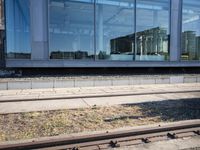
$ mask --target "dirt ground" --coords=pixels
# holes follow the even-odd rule
[[[84,132],[97,131],[119,128],[124,127],[130,127],[142,125],[152,124],[162,122],[170,122],[183,120],[196,119],[200,119],[200,99],[193,99],[189,100],[170,101],[156,102],[150,102],[141,104],[127,105],[120,105],[112,107],[98,107],[94,106],[91,108],[86,109],[66,110],[53,111],[37,112],[24,113],[14,114],[0,115],[0,141],[7,141],[25,139],[35,138],[39,137],[52,136],[64,134]]]

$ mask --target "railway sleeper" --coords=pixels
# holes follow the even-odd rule
[[[175,134],[177,133],[167,133],[167,137],[173,139],[175,139],[179,137]]]
[[[111,140],[109,144],[112,148],[120,147],[120,143],[119,145],[118,141],[115,141]]]
[[[195,134],[200,135],[200,130],[196,130],[198,131],[194,131]]]
[[[142,140],[141,138],[142,142],[146,143],[150,143],[151,141],[150,142],[149,138],[142,138]]]

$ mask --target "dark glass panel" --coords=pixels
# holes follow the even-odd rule
[[[6,7],[6,40],[7,46],[6,44],[7,52],[7,58],[16,59],[30,59],[31,55],[30,33],[30,4],[29,0],[7,0],[5,1]]]
[[[97,53],[96,51],[97,57],[98,59],[111,60],[131,61],[134,60],[134,6],[134,0],[122,0],[124,1],[118,0],[97,0],[96,3],[96,35],[97,35],[96,39]]]
[[[181,59],[183,60],[200,60],[200,1],[198,0],[183,0],[182,19],[182,40]]]
[[[169,56],[169,29],[170,7],[170,0],[137,0],[136,3],[136,8],[137,6],[136,13],[136,38],[137,36],[136,43],[137,47],[136,60],[155,61],[161,61],[168,60]]]
[[[94,57],[94,1],[92,0],[50,0],[49,4],[50,16],[50,20],[49,31],[50,35],[49,40],[50,58],[53,59],[66,59],[70,60],[79,59],[93,59]]]

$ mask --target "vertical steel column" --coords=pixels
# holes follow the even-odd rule
[[[137,11],[137,0],[134,0],[134,57],[133,55],[134,59],[132,60],[136,61],[137,49],[137,36],[136,34],[137,30],[137,26],[136,28],[137,24],[136,25],[137,17],[137,13],[136,15]]]
[[[180,61],[181,45],[181,36],[182,20],[182,0],[171,0],[171,17],[170,22],[171,20],[170,35],[170,61]]]
[[[93,15],[94,19],[93,17],[94,21],[94,42],[93,40],[94,44],[94,61],[98,60],[97,59],[97,49],[96,44],[97,46],[96,41],[96,0],[92,1],[94,2],[94,17]]]
[[[48,49],[48,0],[30,0],[30,16],[31,20],[30,24],[31,28],[31,46],[32,50],[31,57],[32,60],[46,60],[49,58]]]
[[[104,49],[103,46],[104,42],[103,44],[104,38],[104,36],[103,31],[104,33],[103,28],[104,24],[103,23],[103,6],[104,5],[100,4],[98,6],[98,50],[102,51]]]

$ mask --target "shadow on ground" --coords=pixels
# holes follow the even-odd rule
[[[71,109],[52,111],[36,112],[22,113],[12,114],[0,115],[0,141],[10,141],[14,140],[35,138],[49,136],[54,136],[66,134],[85,132],[97,131],[104,130],[115,129],[123,127],[131,127],[159,123],[179,121],[183,120],[200,119],[200,97],[195,99],[190,99],[170,100],[155,102],[149,102],[137,104],[132,104],[120,105],[104,107],[96,107],[76,109],[70,110]]]
[[[200,98],[195,98],[193,99],[189,99],[171,100],[161,101],[153,102],[149,102],[137,104],[126,104],[121,106],[126,107],[139,107],[143,117],[156,117],[156,116],[160,117],[161,120],[166,121],[170,120],[171,121],[177,121],[193,119],[200,119]]]

